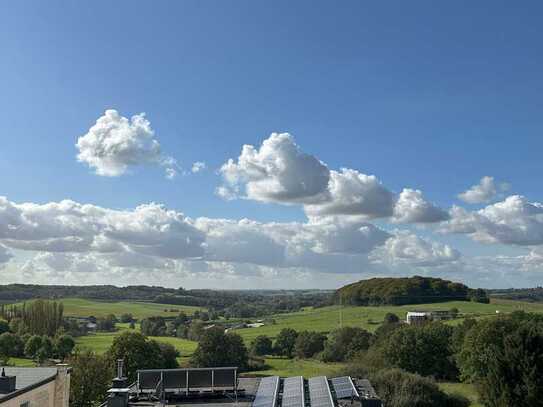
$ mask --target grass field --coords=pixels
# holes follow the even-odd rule
[[[470,407],[484,407],[479,401],[478,395],[474,386],[468,383],[459,383],[445,382],[443,383],[439,383],[439,387],[445,392],[449,394],[457,394],[462,395],[470,400]]]
[[[267,335],[274,338],[282,328],[288,327],[298,330],[314,330],[324,332],[328,332],[340,326],[340,321],[346,326],[358,326],[373,332],[381,323],[385,315],[390,312],[397,314],[401,319],[405,319],[406,313],[410,310],[446,310],[457,307],[461,314],[466,316],[481,317],[495,316],[497,310],[501,313],[507,313],[522,309],[531,312],[543,312],[543,304],[525,303],[506,300],[492,300],[491,304],[484,304],[461,301],[455,301],[440,303],[399,306],[362,307],[348,306],[344,307],[334,306],[314,309],[309,308],[299,312],[287,314],[280,314],[273,317],[277,323],[273,325],[268,325],[258,328],[246,328],[235,331],[242,336],[247,343],[259,335]],[[460,318],[447,323],[456,324],[463,320]]]
[[[174,305],[168,304],[162,304],[143,302],[131,302],[127,301],[111,302],[81,299],[82,298],[65,298],[58,300],[64,304],[64,315],[71,316],[87,317],[89,316],[102,317],[110,314],[114,314],[118,317],[124,313],[131,313],[136,319],[140,319],[152,316],[176,316],[181,310],[189,315],[202,308],[199,307]]]

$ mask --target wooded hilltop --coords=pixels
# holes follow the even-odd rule
[[[372,278],[347,285],[337,290],[334,296],[334,303],[348,305],[401,305],[453,301],[472,301],[488,303],[489,300],[485,290],[479,289],[471,289],[463,284],[437,278],[416,276],[407,278]]]

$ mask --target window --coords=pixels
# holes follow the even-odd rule
[[[30,402],[28,401],[26,401],[22,403],[21,402],[20,407],[30,407]]]

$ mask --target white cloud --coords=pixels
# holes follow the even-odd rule
[[[398,198],[394,207],[392,221],[396,223],[431,223],[440,222],[448,219],[449,217],[447,212],[430,203],[424,199],[420,190],[407,189],[403,189]]]
[[[372,256],[375,261],[395,265],[406,265],[425,267],[435,267],[457,261],[460,257],[460,253],[456,250],[447,245],[429,241],[421,238],[407,231],[397,231],[393,237],[389,238],[383,246],[376,249]]]
[[[372,175],[366,175],[351,169],[342,169],[341,172],[331,170],[329,184],[326,192],[321,200],[313,204],[308,204],[304,206],[306,213],[310,216],[339,215],[360,215],[368,219],[392,216],[392,210],[394,203],[394,195],[384,187],[376,177]]]
[[[307,203],[319,198],[320,195],[326,191],[330,175],[328,168],[315,157],[302,152],[289,133],[272,133],[268,139],[264,140],[259,150],[250,145],[244,145],[237,161],[231,159],[221,167],[220,171],[225,181],[223,188],[228,188],[233,195],[238,195],[240,190],[247,198],[265,202],[294,203]]]
[[[543,204],[535,202],[529,202],[524,196],[512,195],[501,201],[477,211],[471,212],[455,205],[451,210],[451,219],[442,228],[444,232],[467,234],[475,240],[488,243],[499,243],[515,245],[543,245]]]
[[[150,123],[145,117],[144,113],[134,115],[129,119],[120,115],[116,110],[111,109],[105,111],[104,115],[100,117],[84,136],[79,137],[76,146],[79,151],[77,158],[80,162],[85,163],[95,170],[96,175],[115,177],[125,174],[131,168],[143,165],[158,165],[166,167],[166,174],[168,178],[173,178],[176,174],[174,158],[162,156],[159,142],[155,138],[155,134]]]
[[[198,173],[206,169],[206,165],[205,162],[198,161],[193,163],[191,170],[192,173]]]
[[[304,153],[288,133],[279,134],[273,133],[258,149],[250,145],[243,146],[242,152],[237,161],[231,159],[220,168],[225,183],[215,190],[218,195],[229,200],[241,197],[264,202],[273,202],[285,204],[302,204],[308,217],[335,216],[357,216],[362,219],[391,218],[394,222],[409,223],[426,223],[439,222],[448,218],[447,213],[423,199],[421,192],[417,190],[404,189],[398,197],[382,185],[376,176],[364,174],[354,169],[343,168],[339,171],[331,170],[314,156]]]
[[[470,188],[464,192],[459,194],[458,198],[465,202],[472,204],[487,203],[491,201],[497,196],[498,190],[503,191],[507,190],[510,186],[506,183],[501,183],[500,185],[496,186],[494,178],[489,176],[483,176],[478,184],[474,185]]]
[[[203,244],[205,237],[202,233],[192,226],[191,222],[181,213],[166,209],[162,206],[153,203],[139,206],[133,210],[112,210],[93,205],[83,204],[68,200],[43,204],[26,203],[18,204],[11,202],[4,197],[0,197],[0,242],[9,247],[25,250],[56,252],[109,252],[131,250],[138,253],[170,258],[198,257],[203,255]]]

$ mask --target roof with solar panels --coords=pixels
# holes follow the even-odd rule
[[[226,407],[230,404],[238,407],[381,407],[382,404],[369,381],[348,376],[329,378],[325,376],[312,377],[307,379],[301,376],[287,377],[272,376],[260,378],[254,377],[239,377],[237,367],[218,367],[216,368],[196,368],[153,370],[141,370],[137,372],[137,379],[135,383],[128,384],[121,371],[113,381],[113,386],[108,392],[108,398],[102,407],[159,406],[186,406],[194,404],[202,404],[206,407]]]

